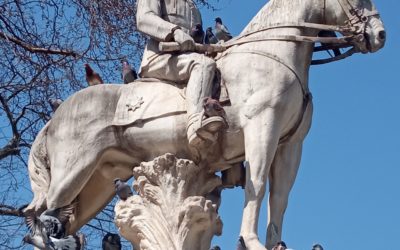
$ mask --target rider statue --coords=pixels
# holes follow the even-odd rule
[[[197,149],[205,145],[205,142],[211,138],[213,133],[222,129],[225,124],[224,118],[220,116],[204,117],[203,104],[204,99],[211,96],[212,86],[216,64],[214,60],[202,54],[194,52],[195,48],[195,43],[193,39],[189,34],[191,28],[198,24],[202,23],[200,12],[192,0],[139,0],[137,8],[137,29],[149,37],[149,38],[143,57],[139,74],[143,78],[154,78],[171,82],[187,84],[186,92],[187,114],[188,112],[187,134],[189,145]],[[159,42],[172,42],[174,41],[180,45],[180,52],[176,53],[163,53],[159,51]]]

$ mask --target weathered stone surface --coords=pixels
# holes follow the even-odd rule
[[[209,249],[212,237],[221,233],[222,223],[217,213],[217,205],[204,197],[221,184],[220,178],[213,174],[209,174],[203,167],[196,165],[191,161],[177,158],[170,153],[157,158],[153,161],[143,163],[133,169],[135,180],[133,186],[138,194],[117,203],[115,208],[116,216],[115,221],[122,235],[134,245],[136,249],[150,249],[154,250],[177,249]]]

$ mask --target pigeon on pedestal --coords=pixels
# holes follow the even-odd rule
[[[119,235],[118,234],[108,233],[103,237],[102,242],[102,250],[121,250],[121,240]]]
[[[114,180],[114,181],[116,192],[120,199],[125,201],[128,197],[132,196],[133,194],[132,190],[128,184],[122,181],[118,178]]]

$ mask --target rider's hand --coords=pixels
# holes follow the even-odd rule
[[[180,46],[181,51],[194,51],[195,49],[195,43],[192,37],[191,36],[180,29],[176,29],[173,34],[174,39],[175,43],[176,41]]]

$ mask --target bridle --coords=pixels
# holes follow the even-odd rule
[[[374,16],[379,16],[379,12],[375,10],[370,11],[365,8],[362,9],[354,7],[348,0],[337,0],[342,9],[347,17],[345,25],[330,25],[306,22],[294,23],[277,23],[256,31],[246,33],[234,38],[223,44],[225,48],[248,43],[264,41],[287,41],[300,42],[319,43],[324,44],[315,48],[314,51],[319,51],[328,50],[334,48],[343,48],[352,47],[350,49],[341,55],[326,59],[318,60],[313,60],[311,65],[322,64],[343,59],[350,56],[355,53],[360,52],[358,48],[355,45],[359,43],[364,43],[366,35],[366,25],[370,18]],[[320,37],[293,35],[284,35],[255,38],[250,36],[264,31],[276,29],[280,29],[282,28],[305,28],[337,32],[342,34],[342,37]],[[324,22],[325,21],[326,3],[327,0],[324,0],[322,9]]]
[[[365,8],[362,9],[354,7],[348,0],[337,0],[347,18],[344,25],[331,25],[307,22],[287,23],[279,23],[271,24],[267,27],[254,31],[242,34],[222,44],[209,44],[211,45],[196,44],[196,51],[200,53],[206,53],[223,52],[222,56],[231,53],[227,49],[236,45],[240,45],[250,43],[264,41],[287,41],[313,43],[321,43],[322,45],[314,48],[314,52],[323,51],[338,48],[351,48],[341,55],[326,59],[312,60],[311,65],[323,64],[343,59],[361,51],[356,45],[365,42],[367,23],[372,16],[379,16],[379,12],[375,10],[370,11]],[[341,33],[343,37],[326,37],[312,36],[290,35],[267,36],[255,37],[251,36],[262,32],[282,28],[306,28],[321,31],[331,31]],[[180,50],[179,44],[172,42],[159,42],[159,50],[162,52],[171,52]],[[323,0],[322,14],[324,22],[326,22],[326,5],[327,0]]]
[[[286,41],[297,42],[320,43],[323,45],[314,48],[314,51],[321,51],[336,48],[351,48],[341,55],[326,59],[316,60],[312,60],[311,64],[315,65],[327,63],[343,59],[361,51],[356,47],[357,43],[361,43],[365,41],[367,23],[372,16],[379,16],[378,10],[370,11],[365,8],[362,9],[354,7],[348,0],[337,0],[342,9],[347,17],[347,19],[344,25],[330,25],[306,22],[294,23],[280,23],[272,24],[265,28],[256,31],[245,33],[222,44],[214,44],[210,45],[196,44],[196,51],[200,53],[209,53],[222,52],[217,57],[218,59],[227,55],[240,53],[257,55],[269,58],[279,63],[284,66],[293,73],[301,87],[303,94],[303,111],[301,116],[298,120],[296,124],[288,134],[280,139],[280,143],[284,143],[297,129],[300,125],[306,110],[312,97],[306,85],[302,82],[302,78],[298,75],[296,71],[283,60],[275,55],[264,51],[250,50],[226,50],[229,48],[238,45],[262,41]],[[293,35],[266,36],[253,38],[252,35],[265,31],[282,28],[307,28],[322,31],[334,31],[342,34],[342,37],[320,37]],[[174,42],[170,43],[159,42],[159,50],[163,52],[171,52],[180,50],[180,45]],[[323,19],[325,23],[326,1],[328,0],[324,0],[322,9],[323,15]]]

